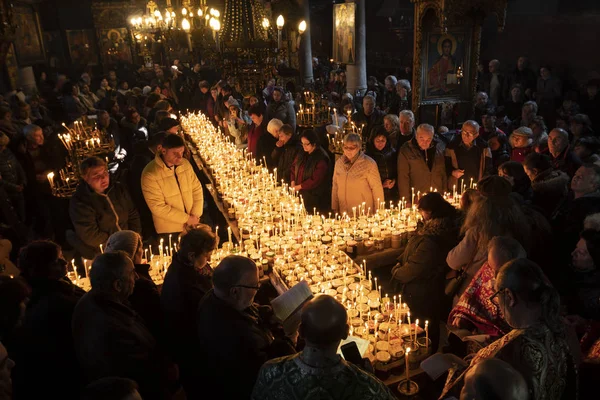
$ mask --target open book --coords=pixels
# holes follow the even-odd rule
[[[301,281],[284,293],[271,301],[272,308],[275,315],[283,324],[286,331],[290,328],[299,324],[300,320],[300,311],[304,304],[313,297],[312,291],[306,281]]]

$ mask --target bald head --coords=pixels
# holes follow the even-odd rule
[[[311,347],[319,347],[338,346],[340,341],[347,337],[349,328],[347,322],[347,315],[346,310],[342,304],[332,297],[327,295],[318,295],[308,302],[302,309],[302,316],[300,328],[300,334]]]
[[[507,363],[498,359],[493,358],[484,360],[477,364],[466,373],[465,378],[465,383],[461,392],[460,400],[526,400],[529,398],[528,387],[522,375]]]

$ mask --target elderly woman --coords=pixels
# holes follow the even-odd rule
[[[560,317],[560,299],[558,293],[551,285],[538,265],[526,259],[521,258],[505,264],[496,275],[495,292],[489,299],[504,313],[505,320],[513,329],[507,334],[481,350],[475,355],[466,371],[459,375],[459,371],[452,368],[441,398],[460,388],[466,372],[482,361],[491,358],[495,358],[505,361],[522,374],[527,382],[531,399],[562,399],[564,395],[577,397],[577,376],[573,358],[566,337],[564,323]]]
[[[248,121],[244,119],[241,108],[238,101],[230,97],[228,108],[229,110],[229,116],[223,121],[225,129],[234,140],[237,147],[245,147],[247,140]]]
[[[396,184],[397,174],[397,154],[395,149],[392,145],[387,131],[379,126],[373,133],[370,139],[366,154],[376,161],[384,192],[386,202],[393,201],[397,201],[398,196],[398,192]]]
[[[279,139],[280,128],[284,125],[281,120],[274,118],[267,125],[267,134],[263,134],[258,140],[257,145],[257,158],[259,162],[263,162],[268,169],[272,171],[273,169],[277,167],[277,161],[274,157],[274,152],[276,148],[276,145]]]
[[[398,82],[397,77],[390,75],[385,78],[385,90],[383,98],[383,103],[382,108],[386,114],[398,114],[400,110],[400,97],[397,92],[396,86]]]
[[[399,97],[400,98],[399,103],[399,112],[405,110],[411,110],[411,97],[410,99],[411,86],[409,81],[405,79],[400,79],[396,84],[396,90]]]
[[[306,130],[301,134],[300,139],[301,145],[304,151],[297,155],[292,165],[290,173],[290,187],[299,192],[303,199],[306,210],[316,210],[324,212],[328,210],[330,206],[329,202],[330,196],[331,162],[329,157],[319,143],[319,139],[316,133],[312,130]]]
[[[387,134],[389,143],[394,149],[398,149],[398,141],[400,134],[400,122],[398,116],[391,114],[386,114],[383,119],[383,126]]]
[[[421,315],[431,321],[433,327],[439,326],[440,320],[445,311],[445,302],[443,297],[444,276],[448,268],[444,255],[459,241],[460,227],[462,220],[462,213],[446,201],[440,193],[434,192],[421,197],[417,206],[424,222],[410,239],[398,263],[392,270],[392,278],[399,288],[403,297],[411,306],[411,311],[416,315]],[[439,329],[431,329],[430,334],[434,353],[437,348],[439,337]]]
[[[351,133],[347,135],[344,139],[343,147],[344,155],[336,161],[333,178],[332,199],[332,209],[341,214],[346,213],[350,215],[354,207],[362,206],[366,213],[370,212],[374,213],[380,206],[380,202],[384,201],[384,193],[382,184],[376,162],[361,151],[362,143],[359,135]]]

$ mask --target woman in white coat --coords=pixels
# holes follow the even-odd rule
[[[367,212],[374,213],[377,209],[380,203],[384,201],[384,193],[376,162],[362,151],[362,142],[360,136],[351,132],[344,139],[344,143],[343,147],[344,155],[338,159],[335,165],[333,180],[332,197],[332,210],[341,214],[345,212],[349,215],[353,215],[353,206],[358,211],[360,206],[364,206],[365,215]]]

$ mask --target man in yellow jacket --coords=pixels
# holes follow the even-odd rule
[[[185,226],[198,224],[203,211],[203,190],[190,162],[183,157],[185,146],[183,139],[177,135],[171,134],[165,137],[162,144],[162,149],[156,153],[155,159],[146,166],[142,173],[142,191],[147,204],[151,212],[156,231],[159,235],[170,234],[178,234],[183,231]]]

